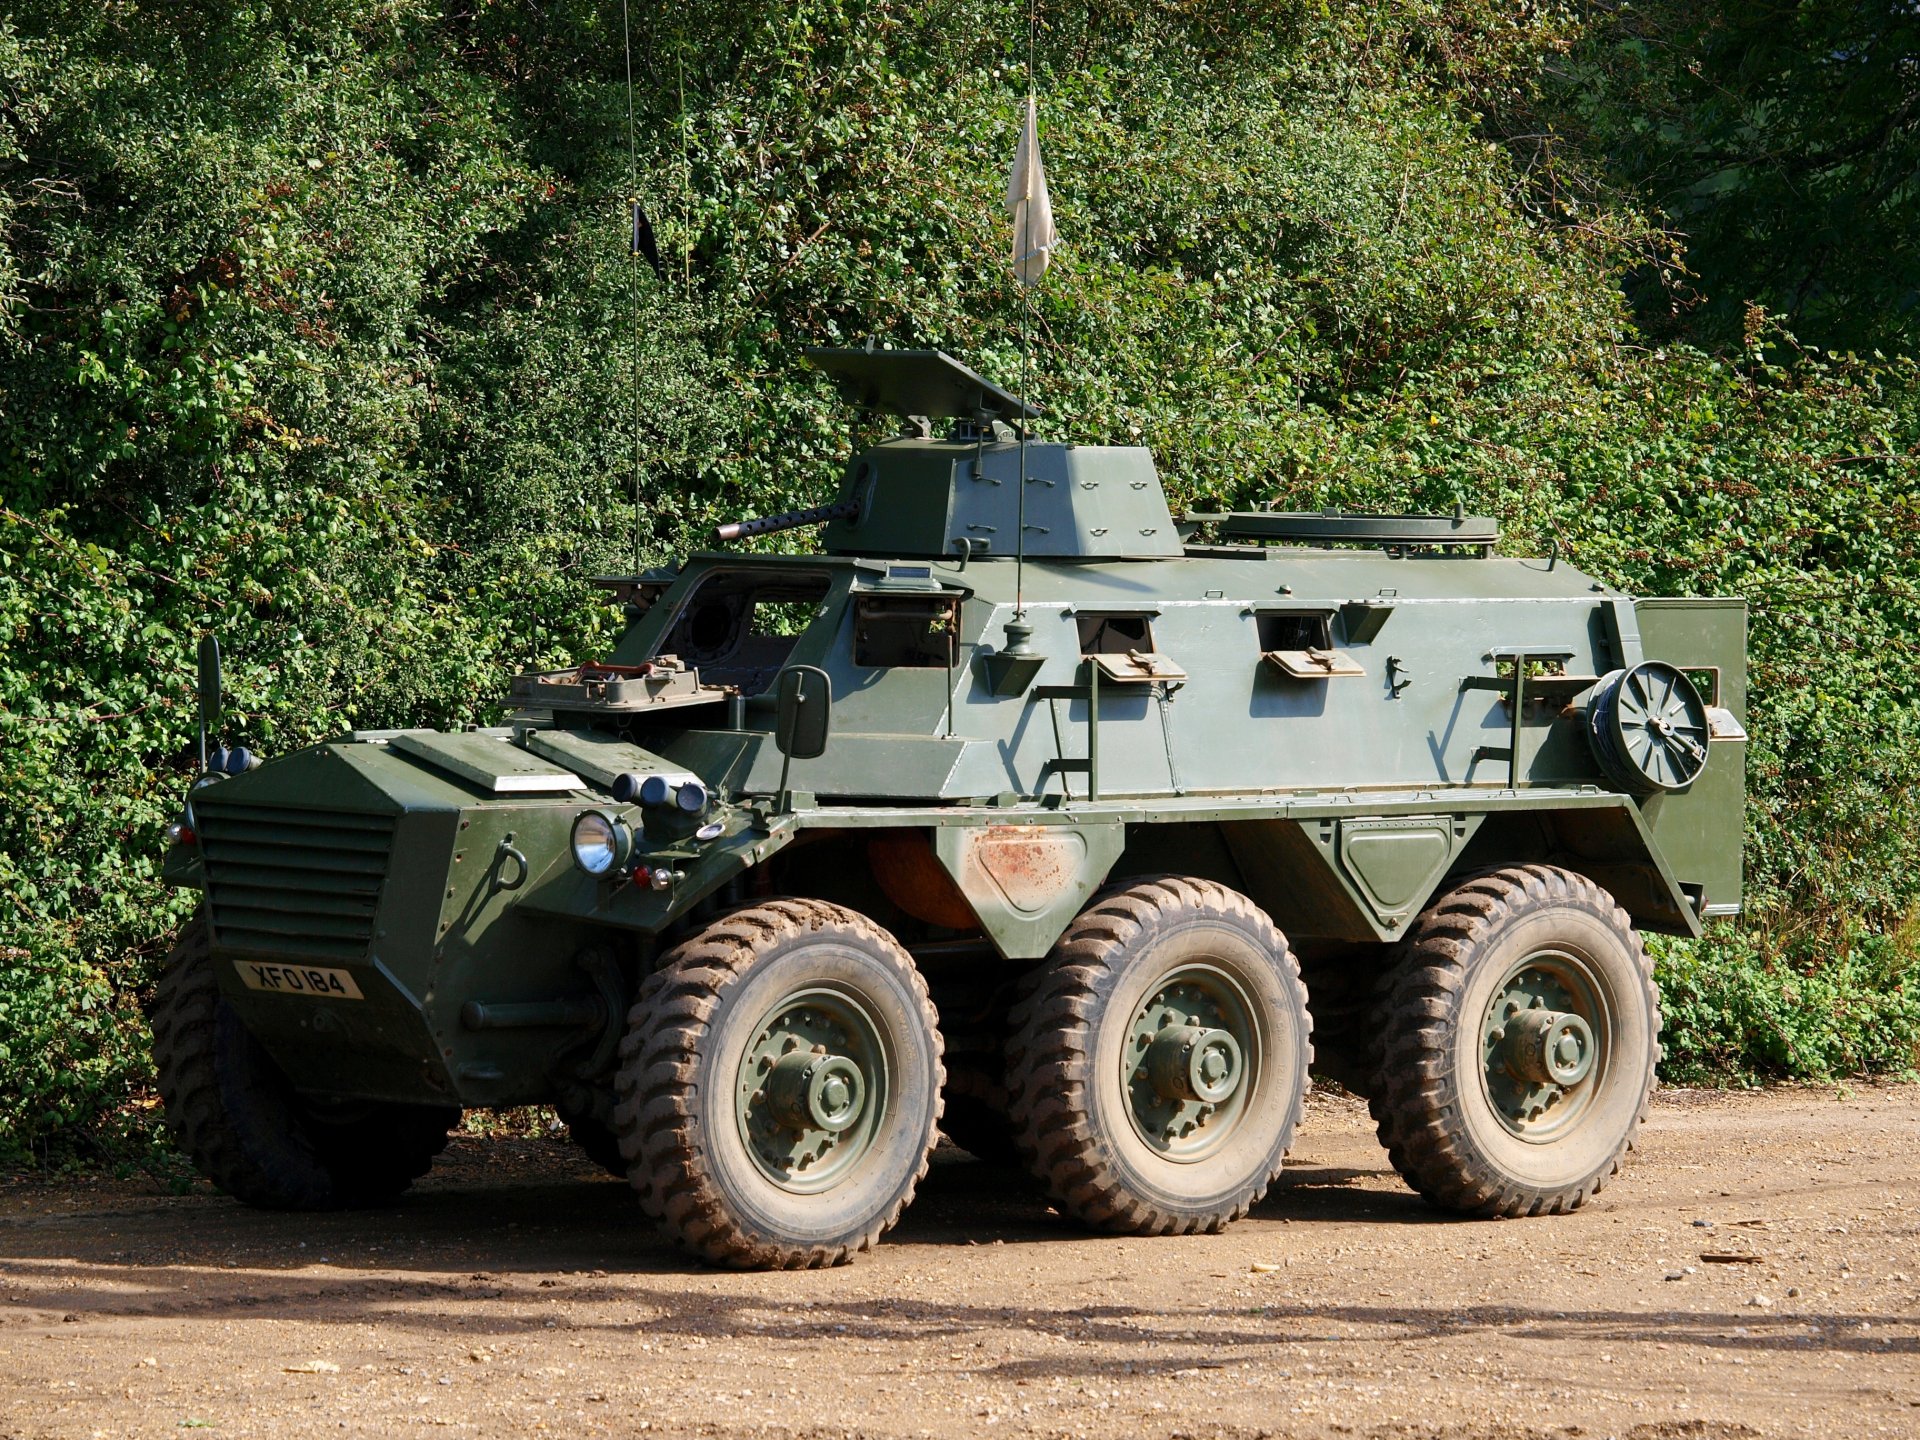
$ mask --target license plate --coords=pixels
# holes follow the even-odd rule
[[[235,961],[243,984],[255,991],[340,999],[359,1000],[365,998],[350,972],[339,968],[289,965]]]

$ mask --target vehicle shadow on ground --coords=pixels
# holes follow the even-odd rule
[[[265,1318],[458,1335],[467,1342],[566,1332],[810,1340],[952,1340],[1024,1326],[1088,1348],[1041,1359],[976,1357],[953,1368],[1002,1377],[1151,1373],[1275,1358],[1276,1346],[1376,1346],[1380,1340],[1487,1336],[1490,1342],[1677,1344],[1721,1350],[1890,1355],[1920,1353],[1920,1336],[1886,1333],[1920,1324],[1920,1317],[1875,1316],[1872,1332],[1847,1314],[1573,1312],[1489,1304],[1463,1307],[1323,1302],[1289,1296],[1224,1309],[1150,1302],[1076,1305],[985,1305],[916,1297],[922,1278],[901,1275],[898,1295],[845,1298],[816,1276],[739,1277],[702,1270],[651,1232],[625,1186],[610,1177],[487,1183],[480,1165],[381,1211],[323,1215],[270,1214],[212,1197],[168,1198],[112,1209],[13,1218],[0,1225],[0,1335],[31,1316],[87,1320]],[[1078,1254],[1098,1259],[1097,1240],[1052,1212],[1038,1189],[1007,1171],[943,1151],[876,1269],[916,1245],[915,1270],[946,1247],[1079,1241]],[[1378,1172],[1303,1164],[1290,1172],[1256,1214],[1296,1222],[1448,1223],[1412,1195],[1348,1188]],[[1329,1335],[1329,1327],[1366,1327],[1366,1335]]]
[[[1729,1352],[1920,1355],[1920,1336],[1886,1334],[1917,1321],[1876,1314],[1873,1331],[1860,1331],[1856,1315],[1575,1311],[1487,1306],[1360,1306],[1287,1297],[1230,1309],[1154,1304],[983,1306],[914,1298],[905,1282],[896,1298],[845,1298],[803,1275],[751,1281],[705,1271],[654,1235],[627,1188],[607,1176],[486,1184],[486,1166],[469,1164],[385,1211],[310,1215],[258,1212],[219,1198],[157,1199],[144,1207],[17,1217],[0,1224],[0,1275],[12,1304],[0,1307],[0,1333],[50,1311],[76,1323],[135,1318],[236,1319],[250,1315],[325,1325],[378,1324],[435,1335],[455,1326],[467,1342],[564,1331],[692,1337],[743,1334],[804,1342],[826,1329],[851,1340],[951,1340],[1024,1326],[1088,1347],[1081,1355],[952,1358],[953,1369],[1005,1379],[1177,1371],[1273,1357],[1274,1346],[1470,1336],[1567,1344],[1685,1344]],[[1051,1212],[1038,1188],[1009,1172],[944,1149],[888,1247],[1001,1244],[1073,1244],[1099,1268],[1102,1241]],[[1414,1195],[1351,1187],[1378,1172],[1298,1164],[1255,1213],[1296,1223],[1447,1223]],[[1370,1327],[1368,1336],[1333,1336],[1328,1327]]]
[[[156,1264],[297,1271],[322,1261],[334,1267],[542,1274],[595,1268],[635,1274],[699,1271],[699,1266],[658,1236],[625,1183],[581,1166],[531,1179],[499,1178],[475,1155],[444,1166],[399,1201],[376,1209],[306,1214],[255,1210],[209,1192],[178,1196],[117,1194],[110,1206],[0,1217],[0,1258],[54,1255],[137,1269]],[[1037,1182],[1015,1169],[979,1162],[962,1152],[943,1148],[887,1244],[938,1246],[1023,1245],[1097,1239],[1053,1207]],[[1410,1194],[1358,1187],[1380,1176],[1363,1168],[1290,1166],[1252,1216],[1298,1224],[1430,1224],[1450,1221]]]
[[[802,1275],[781,1293],[730,1293],[722,1286],[661,1285],[652,1277],[594,1272],[538,1281],[483,1271],[456,1277],[231,1274],[197,1267],[149,1266],[132,1286],[125,1269],[78,1261],[36,1263],[27,1279],[46,1291],[41,1308],[69,1324],[131,1320],[230,1321],[250,1318],[459,1337],[462,1344],[509,1343],[561,1334],[697,1341],[743,1337],[770,1343],[960,1342],[1024,1329],[1085,1348],[1033,1357],[949,1355],[954,1369],[999,1378],[1136,1375],[1274,1361],[1303,1344],[1336,1364],[1346,1350],[1361,1358],[1384,1342],[1483,1338],[1490,1347],[1535,1341],[1551,1345],[1688,1346],[1731,1353],[1920,1355],[1920,1334],[1887,1335],[1887,1329],[1920,1326],[1920,1317],[1875,1316],[1872,1331],[1861,1330],[1858,1317],[1826,1312],[1776,1316],[1710,1312],[1549,1311],[1500,1305],[1450,1306],[1365,1305],[1285,1299],[1232,1309],[1109,1303],[1077,1305],[983,1304],[897,1296],[826,1297]],[[1365,1333],[1331,1334],[1328,1327],[1360,1327]]]

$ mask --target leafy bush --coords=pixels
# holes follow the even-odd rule
[[[1662,1074],[1679,1083],[1714,1084],[1770,1078],[1827,1079],[1906,1070],[1920,1045],[1920,974],[1910,946],[1885,935],[1864,935],[1839,954],[1828,953],[1798,968],[1754,938],[1729,927],[1708,946],[1664,945],[1657,969],[1666,1021]]]
[[[509,671],[605,648],[614,618],[578,581],[679,550],[716,519],[818,500],[851,440],[826,388],[796,364],[803,344],[872,339],[950,349],[997,376],[1014,373],[1017,329],[999,187],[1025,78],[1001,8],[970,0],[637,7],[638,148],[630,177],[620,38],[602,4],[324,0],[268,8],[22,0],[0,24],[0,914],[0,1146],[51,1157],[139,1124],[147,1074],[138,1004],[187,901],[156,886],[155,857],[189,774],[192,644],[211,629],[227,644],[233,717],[245,738],[280,753],[356,723],[451,724],[489,717]],[[1753,602],[1751,919],[1699,946],[1667,949],[1675,1073],[1817,1074],[1911,1065],[1916,689],[1917,378],[1910,362],[1837,358],[1802,348],[1758,311],[1722,353],[1642,342],[1619,282],[1667,242],[1626,195],[1556,196],[1483,118],[1542,104],[1541,59],[1579,43],[1565,15],[1493,5],[1103,4],[1044,6],[1037,82],[1064,249],[1037,302],[1035,388],[1061,434],[1155,447],[1176,501],[1453,505],[1500,514],[1516,548],[1549,545],[1602,578],[1648,593],[1737,592]],[[637,187],[661,241],[659,276],[625,254],[626,196]]]

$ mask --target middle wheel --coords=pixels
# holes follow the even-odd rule
[[[1066,1210],[1096,1229],[1143,1234],[1215,1232],[1249,1212],[1277,1175],[1303,1107],[1311,1058],[1310,1025],[1297,965],[1273,922],[1247,898],[1212,881],[1164,876],[1103,895],[1069,927],[1012,1015],[1008,1084],[1018,1144],[1033,1171]]]

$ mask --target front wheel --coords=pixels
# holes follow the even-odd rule
[[[1305,993],[1287,944],[1268,917],[1243,896],[1211,881],[1167,876],[1138,882],[1100,897],[1070,925],[1012,1016],[1008,1082],[1018,1143],[1031,1168],[1062,1208],[1095,1229],[1144,1234],[1215,1232],[1249,1212],[1277,1175],[1302,1112],[1311,1057]]]
[[[808,1268],[842,1263],[871,1246],[898,1218],[926,1171],[940,1115],[942,1044],[927,988],[911,959],[891,936],[857,913],[823,902],[785,898],[733,912],[674,950],[643,984],[621,1046],[615,1126],[644,1206],[679,1244],[708,1261],[737,1268]]]
[[[173,951],[159,981],[153,1013],[153,1053],[169,1131],[203,1174],[227,1194],[256,1207],[286,1210],[323,1210],[384,1203],[395,1198],[430,1167],[461,1113],[456,1108],[345,1100],[322,1102],[299,1094],[219,991],[204,918],[196,916]]]
[[[1563,1213],[1579,1207],[1617,1171],[1644,1116],[1655,1082],[1660,1021],[1650,964],[1625,912],[1590,879],[1557,867],[1525,864],[1475,877],[1439,898],[1417,921],[1383,987],[1371,1109],[1392,1164],[1413,1188],[1438,1208],[1488,1217]]]

